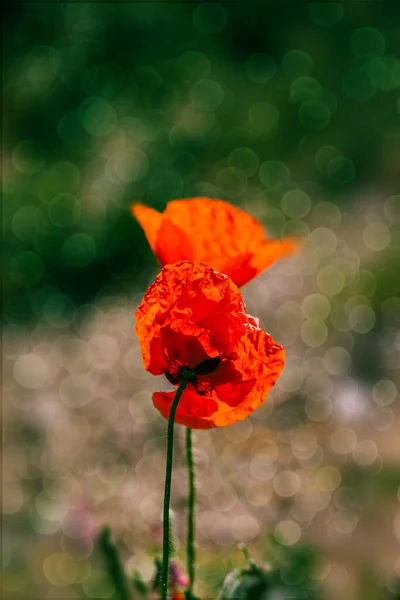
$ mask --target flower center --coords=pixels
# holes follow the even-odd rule
[[[195,384],[198,376],[209,374],[217,369],[221,361],[220,355],[203,361],[197,365],[194,369],[190,369],[186,366],[179,366],[177,370],[172,370],[165,373],[165,375],[171,384],[178,385],[184,380],[189,381]]]

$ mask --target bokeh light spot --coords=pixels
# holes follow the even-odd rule
[[[140,504],[140,513],[143,518],[149,523],[154,525],[159,524],[160,520],[160,515],[162,504],[162,498],[160,494],[147,494],[141,501]]]
[[[267,161],[262,164],[259,171],[259,176],[262,183],[268,190],[277,191],[289,184],[291,176],[290,171],[286,164],[279,161]]]
[[[271,137],[275,132],[279,122],[280,116],[279,111],[275,106],[268,102],[259,102],[252,106],[249,111],[249,121],[251,126],[260,137],[267,138]]]
[[[323,201],[318,203],[314,208],[312,213],[314,224],[319,227],[335,228],[339,226],[342,218],[341,211],[334,203],[330,202]]]
[[[20,286],[32,286],[38,283],[43,277],[45,273],[45,267],[41,258],[34,251],[25,251],[17,254],[12,258],[10,274],[11,278]]]
[[[282,66],[284,71],[290,78],[294,78],[302,76],[306,76],[310,74],[313,68],[313,63],[312,59],[309,54],[299,49],[293,49],[285,54],[282,60]]]
[[[33,206],[24,206],[16,211],[12,219],[12,229],[15,236],[23,241],[30,241],[33,239],[36,228],[38,224],[43,218],[43,214],[40,208]]]
[[[240,169],[249,177],[255,174],[258,168],[259,162],[258,156],[254,151],[249,148],[245,147],[239,147],[232,151],[229,155],[229,161],[231,166]]]
[[[62,251],[65,259],[68,264],[74,267],[85,267],[92,262],[96,254],[96,247],[93,239],[87,234],[79,233],[71,236],[65,241],[62,247]]]
[[[253,516],[249,515],[242,515],[236,517],[232,522],[231,526],[233,535],[236,540],[243,542],[248,542],[254,539],[259,533],[260,527],[257,521]]]
[[[244,71],[248,79],[253,82],[259,84],[264,84],[273,78],[276,72],[276,62],[273,57],[266,54],[258,53],[252,55],[244,62]]]
[[[379,221],[371,221],[365,228],[363,233],[363,237],[365,245],[372,250],[376,251],[380,251],[388,247],[390,243],[391,238],[391,234],[389,228],[383,223]]]
[[[60,553],[53,553],[46,557],[43,563],[43,570],[44,574],[48,581],[54,585],[59,586],[64,586],[65,582],[58,570],[58,564],[60,560],[64,555]]]
[[[56,225],[60,227],[70,227],[77,223],[81,214],[80,204],[77,198],[71,194],[64,194],[57,194],[50,202],[48,209],[50,220]]]
[[[295,79],[292,83],[290,87],[290,100],[296,103],[301,103],[311,101],[319,100],[322,95],[322,89],[320,84],[315,78],[307,76],[303,76]]]
[[[392,65],[391,61],[389,57],[375,57],[368,61],[367,70],[369,78],[372,84],[377,90],[388,91],[399,86],[398,85],[393,76]]]
[[[377,404],[382,406],[386,406],[392,403],[396,398],[398,393],[395,384],[391,381],[387,379],[382,379],[375,384],[372,391],[372,395],[374,400]]]
[[[321,294],[309,294],[302,302],[302,311],[305,316],[310,319],[317,319],[322,320],[326,319],[329,315],[331,311],[331,304],[328,298]]]
[[[341,153],[339,149],[334,146],[321,146],[315,154],[315,163],[317,167],[322,173],[326,173],[328,168],[329,163],[332,158],[340,157]]]
[[[324,102],[317,100],[311,100],[302,103],[299,110],[299,119],[301,123],[305,128],[313,130],[320,130],[327,126],[330,120],[331,114],[329,108]]]
[[[356,173],[355,165],[352,160],[347,157],[343,156],[334,156],[329,162],[327,170],[327,173],[330,179],[334,182],[341,185],[350,183],[354,180]]]
[[[278,540],[284,545],[291,546],[297,543],[301,536],[301,529],[299,525],[295,522],[291,520],[282,520],[275,528],[274,533]]]
[[[113,368],[117,362],[120,355],[120,349],[117,342],[111,335],[100,334],[92,337],[90,341],[90,348],[91,346],[93,364],[99,369]]]
[[[311,208],[311,201],[308,195],[304,191],[297,189],[293,189],[286,192],[282,198],[281,203],[281,207],[283,212],[288,216],[292,218],[301,218],[306,216],[309,212]]]
[[[186,80],[206,79],[210,73],[211,69],[211,65],[210,61],[206,55],[197,51],[190,51],[181,55],[178,60],[179,67]]]
[[[78,113],[79,121],[87,132],[93,136],[99,137],[107,135],[113,131],[117,122],[117,114],[110,102],[100,97],[90,97],[82,102],[78,109]]]
[[[74,316],[75,306],[74,302],[67,296],[63,294],[53,294],[43,303],[43,317],[52,327],[59,328],[67,327],[72,321]]]
[[[331,436],[330,441],[331,446],[335,453],[340,454],[347,454],[351,452],[355,447],[357,442],[357,438],[356,433],[352,429],[344,427],[340,427],[334,431]]]
[[[284,470],[277,474],[274,478],[273,483],[273,487],[275,491],[279,496],[284,497],[289,497],[294,496],[300,487],[300,478],[294,471]]]
[[[138,390],[140,391],[135,392],[129,402],[129,411],[131,415],[135,422],[145,425],[153,422],[157,420],[158,416],[157,411],[154,410],[152,405],[148,410],[149,405],[148,402],[148,391]]]
[[[13,372],[15,381],[21,386],[28,389],[38,389],[45,386],[49,375],[49,368],[45,360],[40,356],[33,353],[25,354],[18,357],[14,365]]]
[[[384,212],[386,217],[392,222],[400,222],[400,195],[393,195],[386,200],[384,204]]]
[[[195,83],[190,90],[190,97],[193,107],[198,110],[207,111],[214,111],[220,106],[224,98],[224,91],[219,83],[210,79],[205,79]]]
[[[326,324],[318,319],[310,319],[305,321],[301,327],[301,337],[306,345],[312,347],[316,347],[320,346],[324,344],[328,337],[328,330]]]
[[[223,432],[227,440],[233,443],[239,443],[243,442],[248,439],[252,435],[253,427],[251,422],[248,418],[247,420],[241,421],[231,425],[231,426],[223,429]]]
[[[90,402],[93,396],[94,390],[94,384],[89,375],[83,374],[73,374],[63,380],[59,388],[59,394],[62,401],[67,407],[77,407],[84,406]]]
[[[241,169],[231,167],[227,167],[220,171],[217,177],[217,184],[222,193],[228,197],[232,197],[232,198],[240,196],[243,192],[246,186],[247,182],[247,178]]]
[[[317,283],[318,287],[322,293],[328,295],[328,296],[335,295],[341,292],[344,287],[345,283],[345,277],[343,272],[339,269],[333,265],[327,265],[320,270],[317,276]]]
[[[43,169],[45,162],[44,150],[39,143],[31,139],[27,139],[18,143],[15,147],[12,154],[12,158],[15,168],[22,173],[29,174],[33,174]]]
[[[376,445],[374,441],[367,439],[359,440],[353,450],[353,458],[358,464],[362,466],[366,466],[370,465],[374,463],[378,456],[378,450]]]
[[[316,477],[316,484],[319,490],[323,492],[331,492],[337,489],[341,482],[341,475],[339,470],[335,466],[326,465],[318,470]]]
[[[366,333],[372,329],[375,323],[375,314],[373,310],[370,306],[364,305],[361,304],[352,308],[349,312],[348,318],[350,327],[357,333]]]
[[[324,357],[324,363],[325,367],[330,374],[335,375],[342,375],[350,370],[352,362],[351,361],[351,357],[349,353],[345,348],[339,347],[334,347],[327,350]]]
[[[332,256],[336,250],[338,245],[338,241],[335,235],[331,229],[324,227],[319,227],[314,229],[310,235],[310,241],[313,247],[318,253],[319,257],[325,257]]]
[[[48,173],[50,187],[55,192],[61,192],[63,193],[68,192],[73,193],[77,191],[80,185],[81,179],[81,173],[79,168],[74,164],[68,161],[60,161],[52,165]]]
[[[351,35],[350,40],[350,47],[353,54],[358,57],[366,57],[376,55],[381,55],[384,53],[386,44],[384,35],[377,29],[372,27],[364,27],[356,29]]]
[[[329,418],[332,412],[332,403],[330,399],[325,397],[321,398],[317,397],[313,398],[312,397],[308,397],[305,404],[305,412],[308,418],[312,421],[321,422]]]
[[[113,171],[117,176],[121,180],[128,183],[139,181],[143,179],[147,175],[149,168],[149,161],[147,156],[141,149],[128,152],[120,152],[111,157],[110,162]]]

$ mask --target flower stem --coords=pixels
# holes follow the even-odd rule
[[[193,458],[192,439],[192,430],[189,428],[186,429],[186,449],[189,480],[188,515],[187,534],[187,567],[189,578],[189,584],[187,598],[193,598],[193,589],[195,577],[195,547],[194,543],[195,537],[195,467]]]
[[[169,561],[171,549],[170,544],[170,516],[169,512],[171,485],[173,454],[173,443],[174,423],[175,415],[179,401],[187,384],[190,380],[189,371],[188,375],[184,376],[176,393],[171,406],[168,422],[167,439],[166,474],[165,482],[164,495],[163,524],[163,550],[162,573],[162,596],[163,600],[167,600],[168,596],[168,586],[170,566]]]

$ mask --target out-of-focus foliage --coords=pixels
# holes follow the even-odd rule
[[[269,600],[291,598],[302,598],[306,600],[320,600],[324,595],[318,590],[320,586],[320,577],[316,565],[317,559],[314,551],[300,547],[290,548],[277,544],[272,539],[273,545],[270,551],[272,555],[267,566],[263,567],[256,564],[251,559],[247,559],[248,565],[243,569],[237,569],[228,574],[218,595],[218,600]]]
[[[127,574],[139,571],[146,585],[151,581],[159,548],[165,453],[165,422],[151,405],[151,391],[167,389],[168,382],[144,372],[132,314],[159,269],[139,227],[129,213],[129,204],[138,200],[161,210],[170,199],[200,195],[222,198],[255,214],[273,238],[294,234],[305,240],[301,254],[270,269],[243,290],[248,310],[288,350],[285,370],[267,403],[241,424],[196,435],[198,486],[198,596],[215,596],[227,574],[240,564],[234,545],[244,540],[258,564],[270,560],[265,540],[273,532],[289,550],[306,541],[315,545],[323,559],[320,585],[342,600],[391,600],[398,598],[400,526],[399,401],[400,370],[399,185],[400,124],[400,8],[396,2],[188,3],[165,2],[111,3],[12,3],[3,21],[3,209],[4,407],[5,435],[3,487],[5,592],[9,598],[40,600],[47,597],[112,598],[116,590],[93,546],[102,524],[109,522]],[[186,486],[182,428],[178,426],[172,504],[176,514],[177,557],[184,564]]]
[[[12,321],[33,317],[61,326],[72,321],[75,308],[105,293],[120,293],[151,278],[154,261],[137,226],[128,215],[129,204],[136,199],[162,209],[169,199],[205,194],[244,204],[254,199],[267,203],[272,217],[268,225],[274,235],[304,227],[299,222],[323,194],[334,198],[343,209],[363,195],[397,194],[398,175],[397,150],[400,131],[399,96],[400,80],[398,8],[394,2],[383,9],[374,3],[332,3],[270,7],[269,3],[195,4],[143,3],[58,3],[15,5],[8,16],[5,34],[4,96],[6,115],[4,137],[5,146],[4,203],[7,253],[4,260],[6,311]],[[391,274],[395,266],[389,256],[376,293],[380,295],[399,284]],[[385,245],[386,230],[372,226],[369,235],[372,245]],[[390,218],[399,211],[396,197],[386,206]]]

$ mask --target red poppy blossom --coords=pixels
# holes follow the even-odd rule
[[[184,260],[207,263],[216,270],[229,276],[237,286],[242,286],[258,275],[276,261],[293,253],[299,245],[294,239],[275,240],[266,239],[262,225],[254,217],[224,201],[207,198],[174,200],[168,203],[166,209],[162,214],[151,208],[138,204],[132,205],[132,213],[140,223],[151,247],[162,266]]]
[[[268,333],[259,328],[257,320],[248,315],[240,292],[230,278],[216,271],[207,265],[184,261],[165,266],[149,288],[136,312],[136,329],[139,339],[145,368],[154,375],[164,374],[171,383],[178,386],[182,380],[182,373],[186,369],[194,373],[193,380],[188,383],[178,404],[175,421],[191,428],[203,429],[225,426],[243,419],[260,406],[283,370],[285,351]],[[164,417],[168,418],[175,391],[153,393],[153,403]]]

